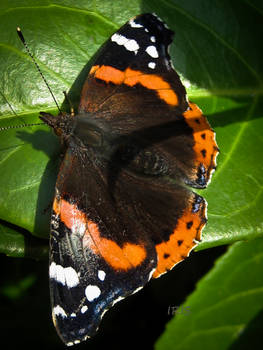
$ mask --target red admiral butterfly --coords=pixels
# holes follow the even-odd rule
[[[62,112],[57,116],[42,112],[40,118],[53,129],[63,142],[65,154],[58,176],[51,220],[50,259],[50,288],[53,320],[61,339],[68,345],[76,344],[95,334],[103,315],[114,303],[139,290],[152,278],[156,278],[165,273],[186,257],[200,240],[202,230],[206,222],[206,201],[200,196],[191,191],[188,186],[205,189],[215,168],[218,151],[214,133],[201,111],[195,104],[188,101],[185,89],[171,63],[168,48],[172,41],[173,33],[155,14],[143,14],[132,19],[117,31],[104,45],[83,86],[78,114],[74,116]]]

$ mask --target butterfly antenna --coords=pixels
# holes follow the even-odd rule
[[[6,131],[4,130],[14,129],[28,127],[42,125],[46,123],[33,123],[31,124],[23,124],[10,126],[2,127],[1,126],[0,131]]]
[[[29,124],[23,124],[12,126],[0,127],[0,131],[4,131],[5,130],[18,128],[29,127],[38,125],[42,125],[46,123],[31,123]],[[15,116],[19,118],[19,117],[15,111],[12,106],[9,102],[4,94],[3,94],[1,90],[0,93],[3,98],[8,105],[10,109]]]
[[[17,27],[17,33],[28,54],[31,58],[37,69],[39,73],[46,85],[57,107],[60,113],[61,113],[61,110],[50,87],[45,78],[43,74],[40,69],[40,68],[35,59],[33,55],[29,49],[27,44],[21,31],[20,27]]]

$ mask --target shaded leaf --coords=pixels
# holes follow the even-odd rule
[[[249,334],[249,329],[254,321],[253,329],[255,337],[248,348],[260,344],[260,340],[262,329],[262,324],[258,323],[263,317],[258,317],[263,310],[263,277],[262,273],[263,265],[263,239],[258,239],[247,242],[236,242],[223,257],[219,258],[214,268],[198,283],[196,291],[192,294],[178,310],[176,315],[168,324],[166,330],[156,343],[156,350],[179,350],[195,348],[196,349],[218,349],[222,350],[231,348],[236,349],[235,344],[240,344],[240,340],[247,342],[245,334]],[[255,332],[255,328],[261,331]]]

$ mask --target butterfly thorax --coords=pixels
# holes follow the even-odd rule
[[[96,154],[96,158],[104,159],[111,164],[117,164],[120,166],[145,175],[164,175],[167,171],[164,159],[157,154],[152,152],[144,145],[140,145],[139,141],[127,136],[120,136],[112,133],[107,123],[101,119],[96,119],[87,114],[81,114],[73,117],[65,113],[55,116],[51,114],[41,112],[40,118],[53,129],[57,136],[61,139],[62,143],[74,148],[78,148],[78,151],[88,152],[91,147]]]
[[[73,143],[79,146],[83,149],[91,147],[103,147],[109,146],[107,141],[104,136],[106,127],[103,122],[103,125],[101,125],[90,118],[89,114],[82,115],[78,115],[73,117],[69,114],[65,113],[60,114],[57,116],[53,116],[52,114],[41,112],[40,119],[44,121],[48,126],[52,128],[57,136],[61,139],[62,143],[69,145]]]

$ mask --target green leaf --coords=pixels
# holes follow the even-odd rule
[[[16,257],[22,257],[24,256],[25,246],[25,242],[24,235],[16,230],[4,225],[5,224],[0,224],[0,253],[4,253],[9,256]]]
[[[263,164],[260,160],[263,143],[261,132],[263,127],[262,76],[262,10],[252,1],[234,3],[227,1],[198,1],[190,0],[186,2],[172,0],[152,1],[83,1],[58,0],[54,2],[15,0],[1,2],[0,9],[0,90],[5,97],[0,94],[0,127],[38,122],[39,110],[57,113],[55,105],[44,83],[15,33],[16,25],[20,26],[32,52],[60,105],[63,103],[63,90],[69,90],[69,96],[77,106],[81,86],[92,63],[93,57],[101,45],[119,26],[138,13],[155,12],[166,21],[175,32],[174,42],[171,47],[171,55],[176,70],[180,73],[187,88],[190,99],[200,105],[217,133],[217,139],[221,152],[218,158],[218,168],[207,190],[199,192],[208,200],[208,224],[204,232],[203,242],[197,249],[201,249],[244,239],[250,239],[263,235],[262,211],[263,207],[261,178]],[[0,219],[27,230],[35,236],[48,238],[49,232],[49,210],[53,195],[59,160],[59,142],[45,125],[19,129],[11,129],[1,132],[0,145]],[[13,115],[6,99],[18,115]]]
[[[48,255],[48,245],[47,241],[42,239],[38,239],[32,236],[25,230],[5,222],[0,222],[0,253],[4,253],[8,256],[13,257],[29,257],[38,260],[46,259]]]
[[[198,283],[196,291],[176,310],[171,305],[169,309],[177,312],[176,316],[168,323],[166,330],[156,343],[156,350],[164,350],[203,349],[223,350],[226,349],[241,349],[256,348],[260,341],[262,329],[262,323],[263,301],[263,239],[258,239],[247,242],[238,242],[233,245],[224,256],[218,259],[214,268]],[[255,336],[251,337],[251,333]]]

